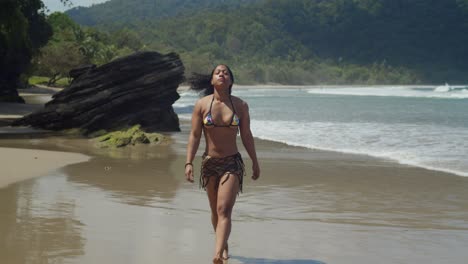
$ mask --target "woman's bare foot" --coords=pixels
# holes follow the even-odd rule
[[[226,246],[224,250],[223,249],[222,259],[226,260],[229,259],[229,250],[228,245],[226,242]]]
[[[220,257],[215,257],[213,260],[213,264],[223,264],[223,259]]]

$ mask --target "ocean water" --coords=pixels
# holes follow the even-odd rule
[[[468,86],[454,86],[444,85],[440,86],[330,87],[305,86],[279,88],[266,86],[237,89],[233,88],[233,94],[247,101],[250,107],[251,127],[254,137],[312,149],[316,149],[373,156],[433,170],[448,172],[463,176],[468,176]],[[180,99],[173,105],[180,119],[190,119],[193,106],[198,97],[195,92],[183,92]]]

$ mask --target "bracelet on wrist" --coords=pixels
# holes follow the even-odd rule
[[[188,165],[191,165],[193,168],[193,164],[191,162],[187,162],[185,165],[185,169]]]

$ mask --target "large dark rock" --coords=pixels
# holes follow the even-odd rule
[[[70,70],[69,74],[70,78],[75,79],[87,72],[92,70],[96,68],[96,65],[92,64],[85,64],[87,65],[82,65],[78,67],[71,70]]]
[[[184,67],[178,55],[174,53],[163,55],[156,52],[141,52],[121,58],[96,68],[88,68],[80,73],[78,77],[74,79],[70,86],[54,95],[52,100],[46,104],[44,108],[17,121],[12,125],[25,125],[52,130],[79,128],[86,134],[103,129],[110,131],[126,128],[138,124],[146,131],[180,131],[178,118],[171,105],[180,97],[177,91],[179,84],[184,80]]]

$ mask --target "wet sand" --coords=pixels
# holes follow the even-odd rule
[[[231,257],[229,263],[311,264],[326,263],[464,263],[468,257],[468,178],[401,165],[373,158],[297,148],[271,142],[257,140],[257,146],[262,168],[262,175],[259,181],[246,180],[243,194],[239,196],[233,215],[233,229],[230,241]],[[172,135],[176,143],[170,145],[147,147],[143,146],[111,151],[96,151],[86,139],[46,136],[12,137],[0,139],[0,145],[6,147],[47,149],[80,152],[93,157],[90,161],[69,165],[42,176],[13,184],[0,190],[0,263],[210,263],[214,240],[206,195],[197,185],[185,182],[183,174],[185,132]],[[247,173],[251,173],[249,161],[246,157]]]

